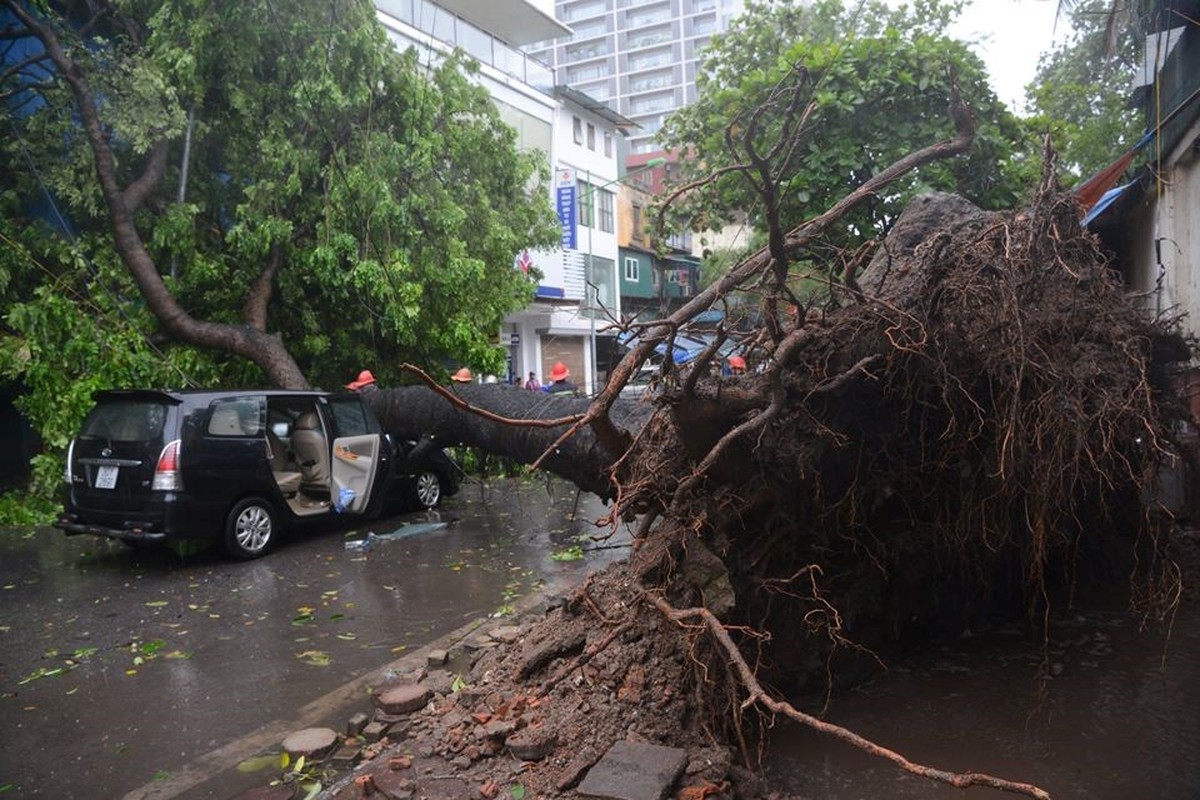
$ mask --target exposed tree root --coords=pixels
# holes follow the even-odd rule
[[[894,751],[877,744],[848,729],[822,720],[798,710],[788,703],[774,699],[760,684],[753,669],[748,664],[722,623],[704,607],[676,609],[661,597],[647,597],[670,621],[681,623],[697,618],[718,643],[731,662],[748,694],[742,705],[743,710],[757,704],[775,714],[782,714],[806,726],[839,739],[870,754],[890,761],[909,773],[963,789],[975,786],[984,786],[1007,792],[1046,800],[1050,800],[1050,795],[1045,790],[1029,784],[1010,781],[983,773],[956,773],[937,769],[913,762]]]

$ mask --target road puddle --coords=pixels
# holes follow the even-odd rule
[[[1138,619],[1121,612],[1082,615],[1056,623],[1047,652],[1047,680],[1037,678],[1043,663],[1041,647],[1014,628],[967,640],[892,666],[886,676],[834,699],[826,720],[849,728],[926,766],[956,771],[978,771],[1040,786],[1057,799],[1126,800],[1133,798],[1196,798],[1200,792],[1200,683],[1195,676],[1200,657],[1200,610],[1194,601],[1177,613],[1169,641],[1160,626],[1141,631]],[[844,743],[788,723],[780,726],[768,753],[773,786],[789,787],[789,797],[827,800],[961,798],[986,800],[1014,796],[983,787],[962,791],[906,774],[890,763],[867,755]]]

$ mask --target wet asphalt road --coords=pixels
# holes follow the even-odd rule
[[[448,527],[375,543],[369,552],[346,550],[345,541],[431,520],[420,512],[353,529],[317,531],[294,538],[263,559],[233,564],[213,552],[182,559],[165,551],[138,551],[91,537],[68,538],[53,529],[0,529],[0,798],[224,798],[265,781],[261,775],[198,783],[180,778],[213,769],[215,750],[227,761],[251,732],[292,715],[318,697],[325,724],[340,730],[349,714],[369,707],[365,696],[337,690],[448,632],[542,594],[562,592],[594,568],[626,554],[627,530],[578,561],[558,561],[551,555],[601,532],[592,523],[606,512],[599,500],[564,483],[503,481],[467,485],[438,512]]]

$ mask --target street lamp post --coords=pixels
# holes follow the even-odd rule
[[[596,186],[592,186],[590,169],[586,171],[588,187],[587,194],[588,199],[587,206],[589,210],[588,229],[587,258],[585,272],[585,280],[587,288],[591,295],[588,305],[590,323],[589,342],[589,364],[592,386],[592,395],[596,391],[598,380],[597,340],[596,331],[596,315],[599,309],[598,285],[595,281],[593,242],[592,232],[598,218],[596,199],[599,192],[611,186],[619,184],[637,175],[666,163],[667,159],[663,157],[656,157],[617,178]]]

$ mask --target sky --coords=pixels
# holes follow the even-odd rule
[[[949,32],[953,37],[969,42],[988,66],[992,87],[998,98],[1019,114],[1024,110],[1024,86],[1033,80],[1040,54],[1065,38],[1068,28],[1065,17],[1056,23],[1057,0],[971,0]]]

